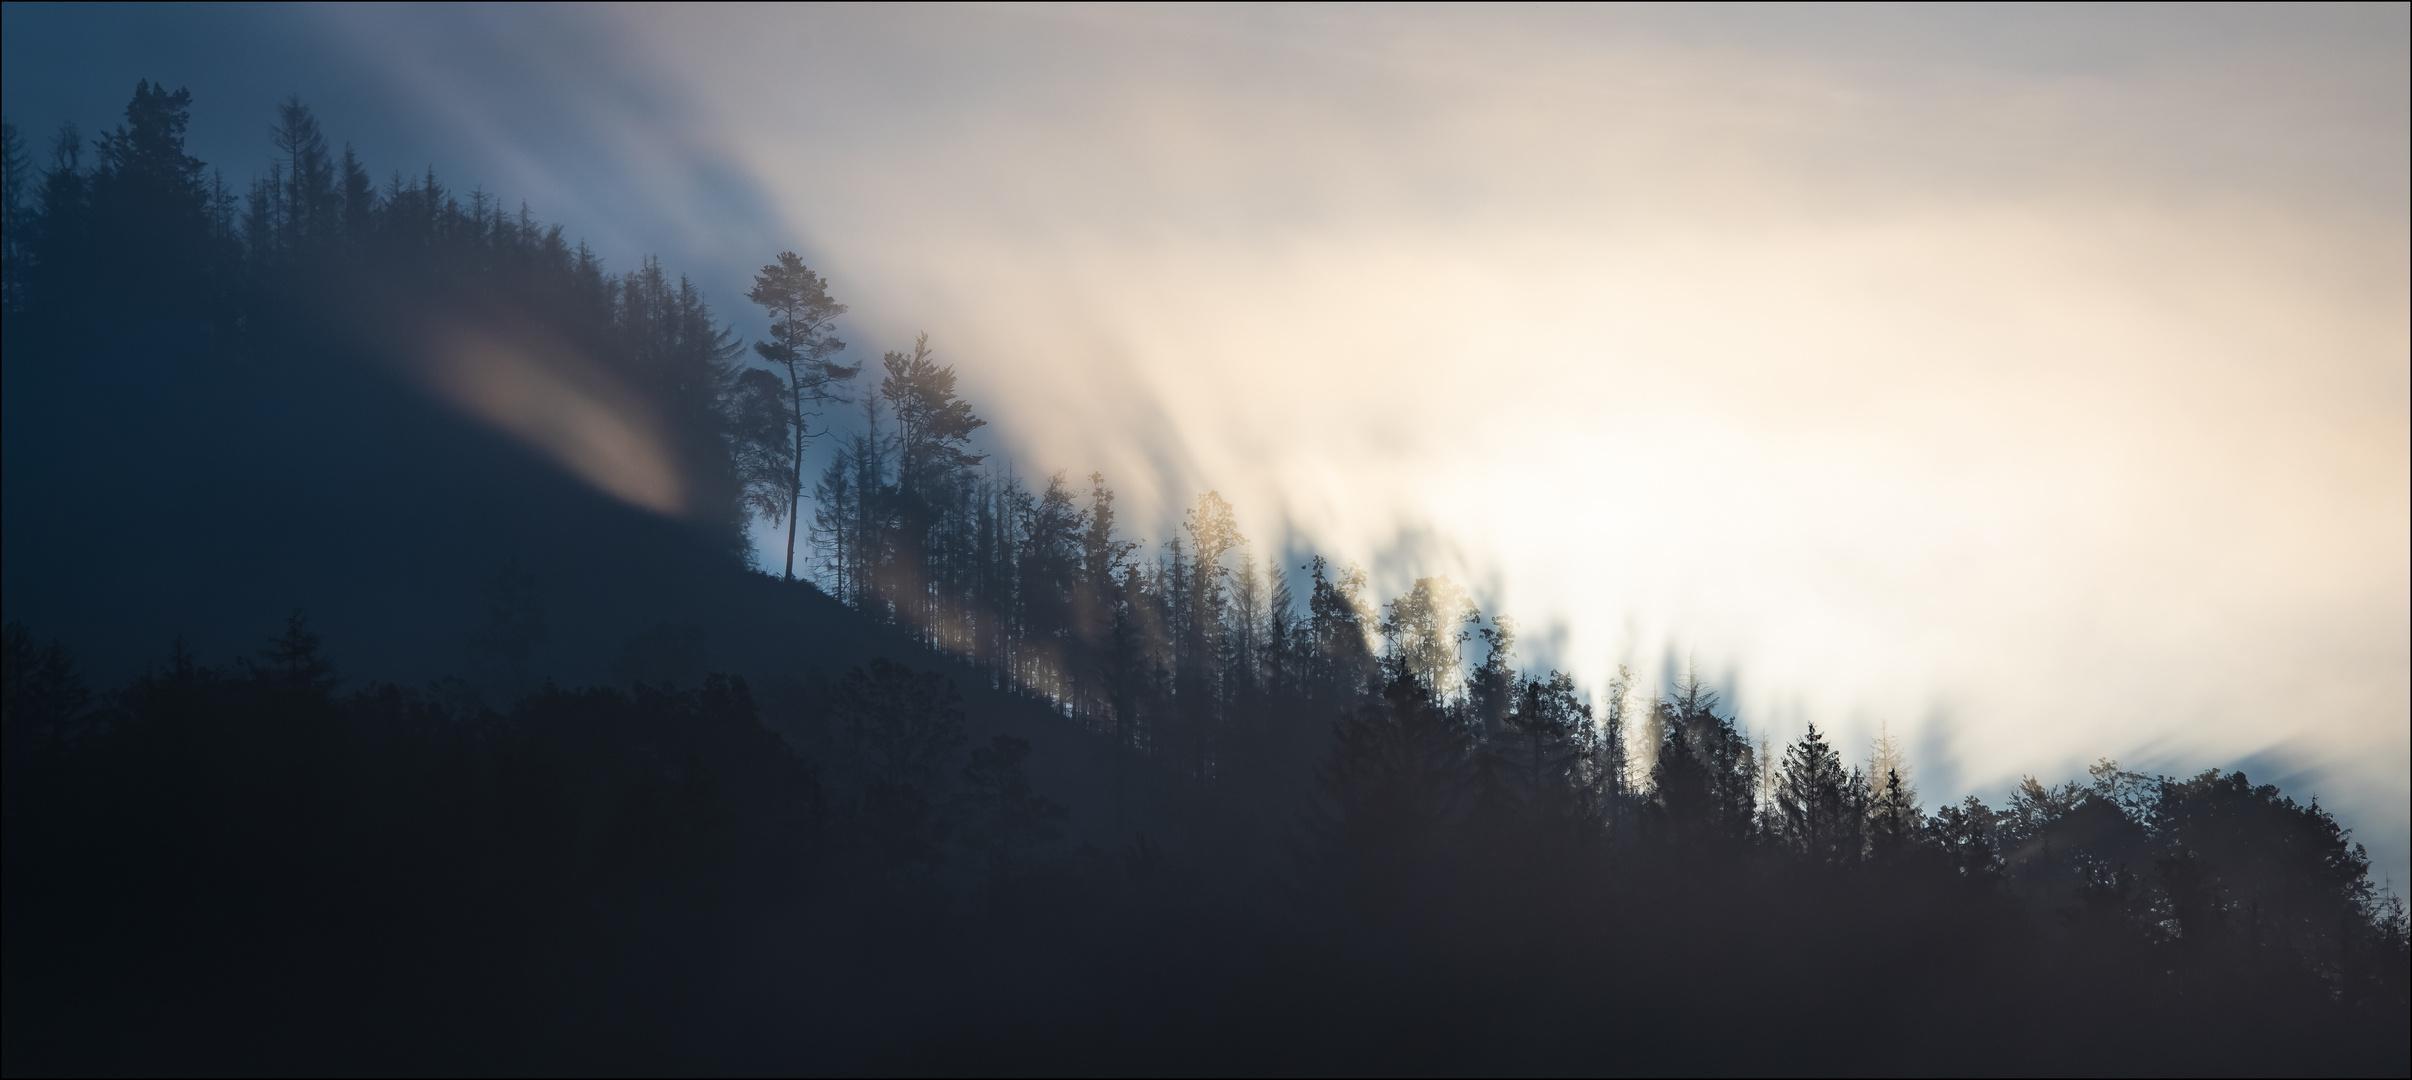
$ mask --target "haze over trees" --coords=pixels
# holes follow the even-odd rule
[[[408,593],[456,588],[477,617],[446,640],[451,674],[413,686],[352,677],[309,617],[231,628],[264,644],[214,659],[162,640],[147,671],[95,686],[66,647],[13,620],[0,640],[6,745],[5,1052],[8,1072],[176,1071],[2208,1071],[2403,1073],[2408,1066],[2406,912],[2330,814],[2234,771],[2153,777],[2103,761],[2083,779],[1927,806],[1897,742],[1846,751],[1817,730],[1773,746],[1694,678],[1654,691],[1627,671],[1598,692],[1520,662],[1514,623],[1440,576],[1382,602],[1362,569],[1308,559],[1303,597],[1210,490],[1158,544],[1127,534],[1105,476],[1025,482],[974,450],[982,420],[927,334],[868,367],[839,364],[830,283],[791,252],[762,268],[749,297],[771,320],[751,354],[691,283],[648,259],[621,273],[528,213],[422,175],[378,181],[295,100],[278,107],[263,173],[239,193],[183,149],[190,96],[142,83],[121,124],[94,141],[63,131],[42,162],[5,129],[10,613],[48,600],[34,576],[103,579],[116,564],[60,553],[85,513],[132,521],[206,573],[325,521],[385,524],[309,533],[340,546],[321,594],[403,621]],[[684,518],[671,524],[606,501],[504,441],[473,442],[394,366],[391,346],[467,320],[548,343],[639,398],[682,482]],[[185,435],[222,415],[271,432],[246,457]],[[754,519],[786,530],[780,577],[746,572]],[[616,618],[622,643],[607,662],[573,647]],[[542,528],[517,548],[480,536]]]

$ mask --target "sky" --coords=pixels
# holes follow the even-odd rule
[[[111,124],[137,77],[194,89],[194,151],[242,183],[266,162],[273,103],[298,92],[371,162],[522,200],[624,268],[648,252],[693,275],[741,333],[763,332],[741,298],[752,269],[790,248],[831,280],[857,360],[929,335],[984,417],[987,445],[1026,476],[1103,469],[1139,533],[1159,542],[1203,489],[1230,499],[1259,559],[1361,561],[1385,597],[1443,572],[1522,624],[1521,659],[1601,684],[1619,662],[1659,685],[1687,667],[1722,689],[1748,729],[1783,742],[1812,722],[1861,747],[1883,726],[1905,741],[1927,800],[2076,775],[2100,756],[2160,772],[2236,766],[2337,809],[2400,888],[2412,846],[2412,338],[2406,7],[2031,7],[63,7],[5,6],[5,109],[25,129]]]

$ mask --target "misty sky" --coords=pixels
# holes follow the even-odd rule
[[[1151,540],[1205,487],[1228,496],[1261,557],[1359,559],[1389,596],[1420,574],[1447,572],[1525,625],[1525,661],[1566,667],[1596,685],[1620,661],[1656,681],[1687,662],[1728,692],[1751,731],[1786,740],[1812,720],[1861,746],[1881,721],[1908,739],[1927,799],[1973,790],[1996,798],[2021,771],[2061,779],[2099,755],[2166,771],[2237,765],[2339,809],[2400,887],[2405,877],[2412,687],[2412,425],[2406,8],[1019,9],[7,7],[4,13],[6,113],[37,140],[63,120],[110,125],[139,77],[195,91],[194,151],[242,184],[266,161],[273,102],[297,91],[379,171],[434,169],[562,223],[623,269],[647,252],[696,277],[743,333],[762,330],[740,299],[750,270],[790,247],[830,277],[858,360],[929,334],[991,425],[987,441],[1025,475],[1104,468]]]

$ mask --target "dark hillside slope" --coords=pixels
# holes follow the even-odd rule
[[[1110,769],[1108,748],[1036,701],[800,583],[786,583],[743,566],[724,530],[635,508],[590,487],[535,451],[434,399],[369,346],[339,337],[272,350],[161,342],[156,335],[45,334],[35,320],[11,320],[6,349],[0,529],[5,616],[68,644],[91,679],[109,685],[160,663],[179,639],[206,663],[249,656],[298,608],[323,632],[349,686],[384,680],[414,686],[473,669],[491,582],[508,567],[530,577],[545,633],[520,680],[483,687],[495,708],[548,678],[566,686],[665,681],[692,688],[710,671],[733,673],[753,683],[769,724],[809,746],[821,702],[809,688],[879,656],[950,675],[965,697],[967,732],[975,743],[1006,733],[1031,741],[1030,773],[1040,789],[1086,810]],[[1077,812],[1074,833],[1107,842],[1113,814]]]

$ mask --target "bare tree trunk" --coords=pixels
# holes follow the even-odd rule
[[[787,540],[784,575],[788,581],[794,580],[793,567],[793,560],[796,536],[797,516],[800,511],[800,488],[791,484],[791,507]]]
[[[803,426],[804,422],[800,395],[792,401],[795,426],[794,450],[791,460],[791,502],[785,561],[784,576],[787,581],[794,581],[793,562],[800,504],[802,463],[805,435]],[[790,386],[796,385],[796,374],[790,364]]]

